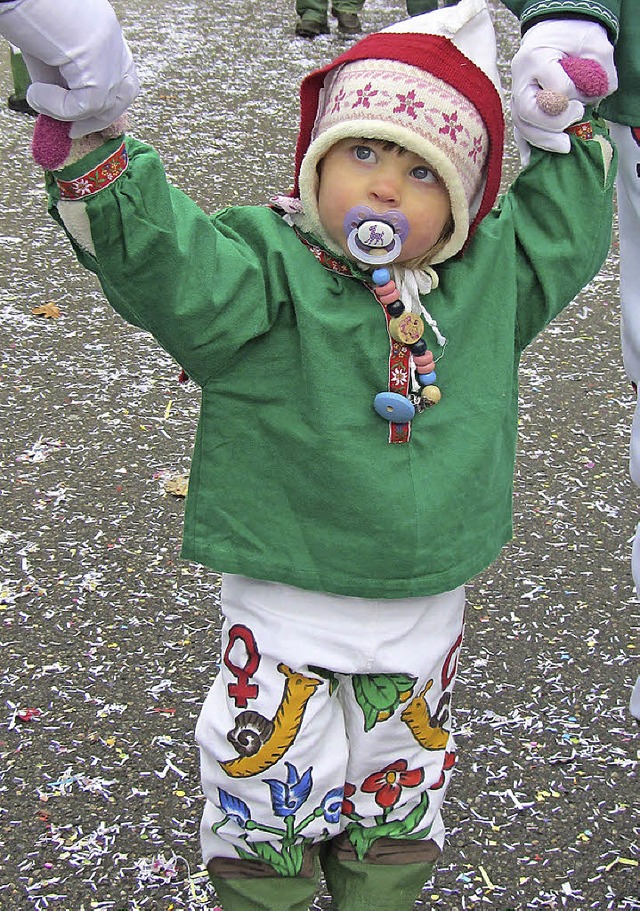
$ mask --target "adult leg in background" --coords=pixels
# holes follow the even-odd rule
[[[30,76],[22,55],[18,48],[9,44],[10,56],[10,66],[12,75],[13,91],[10,95],[7,102],[9,109],[18,113],[28,114],[31,116],[36,116],[37,112],[32,109],[27,100],[27,91],[31,83]]]
[[[614,123],[610,125],[612,137],[616,143],[619,155],[619,168],[617,178],[617,194],[620,248],[621,337],[624,367],[636,391],[636,406],[631,429],[630,454],[630,475],[635,484],[640,488],[640,150],[640,129]],[[632,552],[632,572],[636,591],[640,597],[640,522],[636,529]],[[635,682],[630,701],[630,711],[640,721],[640,674]]]
[[[328,0],[296,0],[296,9],[297,19],[295,29],[295,34],[301,37],[312,38],[318,35],[328,33],[330,30],[328,22]]]
[[[459,0],[445,0],[439,4],[437,0],[406,0],[407,12],[409,16],[413,16],[428,12],[431,12],[439,8],[439,5],[445,7],[455,5]]]

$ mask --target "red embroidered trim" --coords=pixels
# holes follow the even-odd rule
[[[60,192],[61,199],[70,200],[76,200],[95,194],[110,185],[128,168],[128,155],[124,141],[119,148],[108,158],[86,174],[68,181],[58,179],[57,182]]]
[[[349,268],[323,249],[312,244],[298,233],[297,235],[299,239],[310,251],[322,266],[331,271],[344,275],[351,276],[352,274]]]
[[[589,122],[582,122],[584,123],[575,124],[567,128],[565,132],[575,134],[580,140],[592,140],[594,136],[592,124]]]
[[[407,346],[398,342],[389,335],[390,343],[389,368],[389,380],[388,387],[390,392],[398,393],[406,397],[410,388],[410,354]],[[389,422],[389,443],[408,443],[411,435],[411,422],[401,423]],[[388,326],[391,318],[382,304]]]

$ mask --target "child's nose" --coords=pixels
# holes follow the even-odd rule
[[[400,182],[393,174],[387,173],[381,173],[372,184],[370,191],[370,195],[378,203],[394,206],[398,205],[400,198]]]

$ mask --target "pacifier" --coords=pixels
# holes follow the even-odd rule
[[[377,213],[366,205],[352,207],[347,213],[343,223],[349,252],[361,263],[376,266],[383,266],[396,260],[401,253],[402,245],[409,233],[409,222],[400,210],[390,210],[384,213]]]

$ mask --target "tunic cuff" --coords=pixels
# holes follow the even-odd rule
[[[129,160],[125,142],[121,141],[117,148],[87,171],[79,175],[67,178],[60,176],[72,168],[65,169],[54,176],[59,189],[61,199],[68,200],[78,200],[94,195],[114,183],[127,168]],[[101,152],[104,154],[104,147]]]

